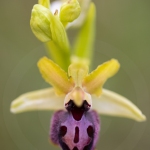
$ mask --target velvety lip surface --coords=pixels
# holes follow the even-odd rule
[[[90,106],[85,99],[81,107],[77,107],[71,99],[66,105],[67,105],[66,108],[66,109],[72,113],[73,118],[77,121],[81,120],[82,116],[83,116],[84,112],[89,110]]]

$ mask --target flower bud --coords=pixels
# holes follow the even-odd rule
[[[58,11],[56,11],[54,15],[52,14],[50,15],[51,19],[50,26],[52,35],[52,39],[57,45],[58,46],[63,49],[66,51],[64,52],[68,52],[69,48],[68,38],[67,37],[65,29],[58,16]]]
[[[39,4],[35,4],[32,10],[32,11],[30,23],[31,28],[33,32],[38,39],[43,42],[47,42],[51,40],[55,42],[61,49],[62,47],[67,51],[69,47],[68,41],[65,30],[63,26],[63,25],[59,19],[59,17],[57,15],[57,10],[54,15],[52,14],[50,10]]]
[[[50,24],[50,20],[51,12],[49,11],[50,10],[39,4],[36,4],[35,6],[34,4],[34,8],[33,6],[31,17],[30,24],[32,31],[37,38],[41,41],[43,42],[47,42],[47,41],[51,40],[52,36],[51,33]]]
[[[70,0],[68,1],[61,6],[60,13],[60,20],[63,22],[71,22],[75,20],[75,19],[79,17],[81,11],[80,6],[78,0]]]
[[[51,7],[50,6],[50,0],[38,0],[38,3],[47,8]]]
[[[81,12],[78,18],[72,22],[67,25],[67,28],[73,27],[77,28],[82,26],[84,23],[86,19],[88,11],[89,11],[90,3],[91,5],[91,0],[78,0],[79,4],[81,8]]]

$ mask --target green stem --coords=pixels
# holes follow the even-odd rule
[[[47,47],[48,52],[53,60],[63,69],[66,71],[68,70],[68,66],[70,65],[70,54],[68,50],[66,50],[62,49],[62,47],[60,48],[54,41],[50,41],[46,43],[45,42],[46,49]]]

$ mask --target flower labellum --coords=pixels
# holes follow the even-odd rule
[[[100,128],[99,116],[98,115],[95,111],[91,110],[89,110],[89,105],[85,99],[81,107],[77,107],[71,99],[66,106],[66,110],[68,111],[63,110],[57,111],[53,116],[50,129],[50,138],[52,142],[56,144],[61,146],[63,150],[94,150],[98,139]]]

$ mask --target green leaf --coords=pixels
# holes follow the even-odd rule
[[[74,51],[73,55],[74,55],[81,58],[86,58],[90,60],[91,60],[93,53],[94,46],[93,48],[93,46],[95,38],[95,23],[96,9],[94,3],[91,3],[89,9],[86,20],[85,21],[83,25],[80,30],[75,43],[74,46]]]

